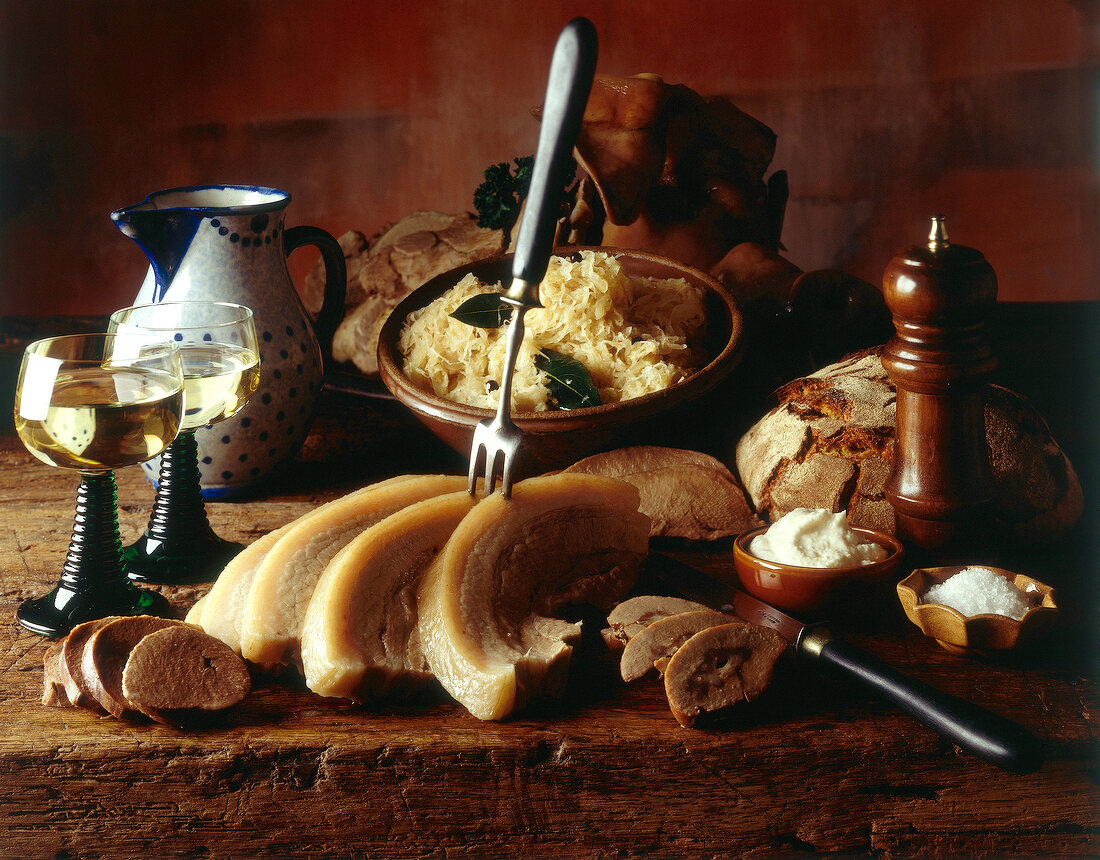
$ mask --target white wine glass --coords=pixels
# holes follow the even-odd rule
[[[155,502],[147,529],[137,542],[123,550],[130,579],[157,584],[185,584],[212,580],[243,546],[217,536],[209,523],[201,490],[196,429],[227,419],[241,409],[257,389],[260,378],[260,356],[252,310],[236,303],[207,301],[171,301],[126,307],[111,314],[109,329],[120,333],[136,333],[178,343],[184,378],[185,410],[180,433],[161,458]]]
[[[170,607],[163,595],[137,587],[127,576],[119,533],[114,469],[141,463],[163,453],[176,436],[184,413],[183,377],[178,346],[137,335],[94,333],[47,338],[30,343],[24,352],[18,377],[15,401],[15,425],[22,442],[35,457],[52,466],[78,471],[81,477],[71,542],[58,584],[49,594],[22,602],[16,617],[25,628],[44,635],[63,636],[78,623],[112,615],[167,614]]]

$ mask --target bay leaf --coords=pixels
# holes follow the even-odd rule
[[[499,293],[483,293],[472,297],[464,302],[449,315],[463,323],[477,327],[489,329],[499,328],[511,318],[513,308],[505,302]]]
[[[550,392],[559,409],[568,410],[595,406],[601,403],[600,397],[588,371],[580,361],[553,350],[544,349],[535,355],[535,363],[537,368],[547,374]]]

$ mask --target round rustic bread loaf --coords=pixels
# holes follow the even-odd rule
[[[879,348],[855,354],[785,385],[776,393],[780,403],[745,433],[736,446],[736,467],[749,498],[760,515],[773,521],[796,507],[826,508],[835,511],[846,510],[851,524],[895,532],[895,515],[883,491],[892,467],[896,415],[894,386],[882,366]],[[986,430],[997,493],[996,512],[1016,540],[1028,542],[1051,538],[1072,526],[1082,514],[1083,498],[1077,475],[1043,419],[1026,398],[1000,386],[990,385],[985,411]]]

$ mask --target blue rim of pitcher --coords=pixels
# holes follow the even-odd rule
[[[227,206],[209,205],[190,205],[168,206],[156,211],[193,212],[201,212],[205,215],[216,215],[220,213],[229,213],[274,211],[285,207],[292,199],[291,194],[284,190],[268,186],[223,184],[206,184],[204,185],[181,186],[154,191],[138,202],[118,208],[111,213],[112,220],[118,221],[121,214],[168,195],[190,192],[236,190],[276,196],[276,198],[268,201]]]

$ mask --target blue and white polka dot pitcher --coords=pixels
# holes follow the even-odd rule
[[[344,255],[336,239],[320,228],[305,226],[284,228],[284,217],[291,198],[284,190],[254,186],[209,185],[159,190],[139,203],[111,212],[112,221],[141,247],[152,264],[134,304],[164,301],[216,300],[239,303],[253,309],[261,350],[261,382],[248,404],[236,416],[196,432],[202,491],[205,498],[228,498],[254,491],[283,462],[295,454],[306,437],[322,382],[323,360],[344,310],[346,275]],[[286,263],[288,253],[306,244],[319,248],[327,271],[324,303],[315,324],[310,319],[291,280]],[[155,483],[160,459],[142,465]]]

